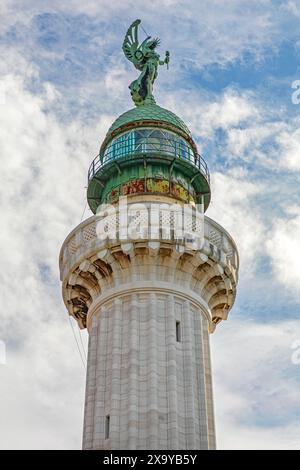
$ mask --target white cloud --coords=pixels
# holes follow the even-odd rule
[[[276,6],[270,1],[253,0],[250,5],[240,0],[223,1],[217,0],[206,0],[199,2],[188,0],[155,0],[146,3],[141,0],[114,1],[104,0],[87,0],[83,2],[79,0],[70,0],[66,2],[52,0],[50,6],[48,1],[42,0],[25,2],[18,0],[6,0],[2,7],[3,13],[2,30],[6,31],[15,23],[28,25],[34,16],[46,12],[52,13],[56,12],[74,16],[84,14],[98,21],[114,21],[118,18],[124,34],[130,22],[139,17],[143,20],[144,27],[154,35],[162,35],[164,45],[173,45],[173,52],[177,51],[177,57],[181,57],[181,63],[185,58],[185,63],[201,69],[205,65],[217,63],[224,65],[241,58],[245,52],[249,52],[260,59],[266,47],[276,47],[276,41],[284,36],[292,35],[293,31],[282,28],[279,15]],[[179,70],[175,62],[173,65]]]
[[[289,0],[281,6],[281,8],[288,11],[297,17],[300,17],[300,6],[299,1]]]
[[[7,364],[0,367],[1,380],[0,385],[2,399],[1,410],[0,448],[5,449],[77,449],[81,447],[84,394],[85,372],[79,358],[64,310],[57,301],[52,307],[56,308],[57,315],[53,314],[53,318],[49,319],[50,302],[45,295],[44,305],[37,310],[33,310],[30,318],[23,317],[23,330],[26,337],[25,344],[17,347],[14,351],[12,340],[7,343]],[[28,307],[19,300],[19,310],[13,312],[22,316],[22,311]],[[19,341],[18,331],[13,332],[15,342]],[[64,321],[60,321],[59,315],[65,315]],[[38,325],[34,318],[35,316],[39,318]],[[15,325],[11,317],[11,328]]]
[[[179,92],[176,96],[168,94],[164,104],[167,108],[175,110],[187,122],[194,137],[198,138],[201,144],[200,153],[206,144],[217,139],[217,133],[220,129],[224,134],[219,151],[226,162],[237,165],[246,164],[258,165],[268,172],[266,176],[270,179],[276,176],[274,172],[280,169],[292,173],[300,171],[300,121],[298,116],[292,118],[281,110],[269,112],[268,104],[261,101],[260,96],[248,91],[243,91],[233,88],[227,88],[223,93],[207,96],[196,95],[193,91],[189,94]],[[180,106],[182,101],[186,103],[185,107]]]
[[[88,130],[95,136],[104,131],[98,127],[84,131],[77,121],[68,126],[58,122],[50,109],[54,101],[61,98],[52,85],[42,87],[40,93],[33,94],[26,89],[24,80],[18,75],[10,74],[1,78],[2,88],[5,92],[5,104],[0,107],[1,187],[0,205],[1,209],[1,241],[0,252],[2,269],[0,276],[3,307],[1,314],[1,340],[5,341],[7,349],[7,365],[0,368],[0,394],[6,398],[0,403],[0,412],[5,424],[1,429],[1,448],[80,448],[82,418],[84,373],[68,321],[66,311],[60,299],[58,265],[59,248],[64,238],[75,223],[79,222],[85,202],[85,173],[97,142],[90,143]],[[57,425],[61,429],[58,436]]]
[[[201,89],[199,92],[191,91],[165,94],[163,104],[167,108],[172,110],[183,118],[188,125],[193,135],[201,141],[213,140],[217,131],[221,129],[224,133],[230,137],[231,133],[237,130],[243,129],[247,130],[252,127],[253,122],[257,123],[262,120],[261,111],[258,107],[253,94],[249,92],[242,92],[233,88],[228,88],[223,93],[205,96]],[[241,146],[241,142],[236,141],[236,146]],[[245,141],[244,146],[248,145],[249,139]],[[185,103],[184,107],[181,103]]]
[[[300,338],[300,321],[284,321],[272,324],[262,324],[254,322],[239,321],[232,318],[231,323],[221,324],[211,338],[212,342],[214,386],[216,409],[218,446],[223,449],[299,449],[300,436],[298,394],[300,376],[299,367],[291,362],[293,341]]]
[[[244,275],[251,276],[255,271],[256,264],[263,252],[263,245],[266,229],[260,209],[255,202],[255,197],[263,191],[263,184],[247,181],[247,172],[237,168],[233,171],[225,173],[213,173],[212,178],[212,201],[207,214],[220,223],[231,234],[237,245],[240,256],[240,262]]]
[[[281,133],[277,137],[277,141],[280,146],[281,151],[279,157],[280,165],[292,171],[300,171],[300,128],[299,130],[300,121],[298,117],[292,121],[288,129],[283,129]]]
[[[213,102],[210,102],[201,108],[201,119],[199,115],[194,117],[194,119],[198,118],[198,122],[194,122],[195,127],[197,124],[197,131],[199,136],[209,138],[213,137],[213,132],[220,128],[224,131],[228,132],[237,126],[244,126],[248,124],[250,120],[257,120],[258,112],[255,106],[251,101],[249,94],[245,93],[241,94],[235,90],[229,89],[224,92],[223,96]]]
[[[284,218],[278,218],[274,220],[273,226],[269,233],[269,236],[266,245],[268,253],[271,259],[273,271],[276,277],[283,288],[288,290],[293,298],[299,299],[300,289],[300,271],[299,267],[300,253],[300,210],[299,205],[295,207],[290,207],[287,216]]]

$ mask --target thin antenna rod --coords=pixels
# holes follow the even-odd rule
[[[80,340],[84,354],[84,356],[87,363],[87,356],[85,346],[84,347],[82,336],[80,328],[79,331]]]
[[[87,203],[86,201],[84,208],[81,218],[80,223],[82,222],[84,215],[87,207]]]
[[[84,361],[82,353],[80,349],[79,345],[75,332],[72,322],[70,318],[70,316],[68,316],[69,322],[71,326],[73,333],[74,338],[76,342],[78,351],[84,368],[86,371],[86,365]]]

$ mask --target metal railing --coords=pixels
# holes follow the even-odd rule
[[[191,163],[199,169],[209,183],[210,181],[210,176],[207,164],[202,156],[198,154],[194,154],[191,148],[182,141],[178,141],[164,138],[160,138],[144,137],[141,142],[133,144],[126,141],[113,143],[105,150],[104,155],[98,154],[91,163],[88,173],[88,182],[97,174],[100,169],[108,163],[126,157],[131,158],[138,157],[149,154],[154,155],[162,155],[171,156]]]

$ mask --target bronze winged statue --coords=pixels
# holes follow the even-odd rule
[[[151,39],[151,36],[147,36],[145,40],[140,44],[138,38],[138,27],[142,21],[138,19],[132,23],[127,32],[124,39],[122,48],[125,55],[141,73],[139,77],[130,84],[131,96],[136,106],[148,104],[155,104],[155,100],[153,94],[153,84],[158,74],[158,65],[169,64],[170,53],[166,51],[165,59],[162,62],[159,55],[154,49],[159,45],[160,41],[158,38]]]

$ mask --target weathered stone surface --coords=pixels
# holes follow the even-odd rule
[[[86,394],[86,405],[83,449],[206,449],[215,447],[212,393],[208,339],[208,326],[207,313],[190,301],[174,294],[154,290],[148,292],[128,293],[96,305],[91,310],[92,320],[89,325],[90,339]],[[105,439],[105,418],[110,415],[110,428],[109,439]],[[176,324],[179,320],[181,331],[181,342],[176,341]],[[90,358],[96,350],[96,361]]]
[[[64,300],[70,314],[76,318],[80,328],[87,327],[90,335],[88,360],[83,445],[83,449],[215,449],[215,438],[209,340],[209,334],[222,319],[226,319],[235,297],[238,271],[238,256],[234,242],[225,230],[209,218],[204,218],[203,243],[199,249],[192,249],[186,241],[167,238],[161,230],[155,240],[146,238],[102,240],[97,237],[96,229],[97,217],[91,217],[76,228],[67,238],[61,250],[60,267]],[[109,415],[109,437],[106,436],[106,421]]]

